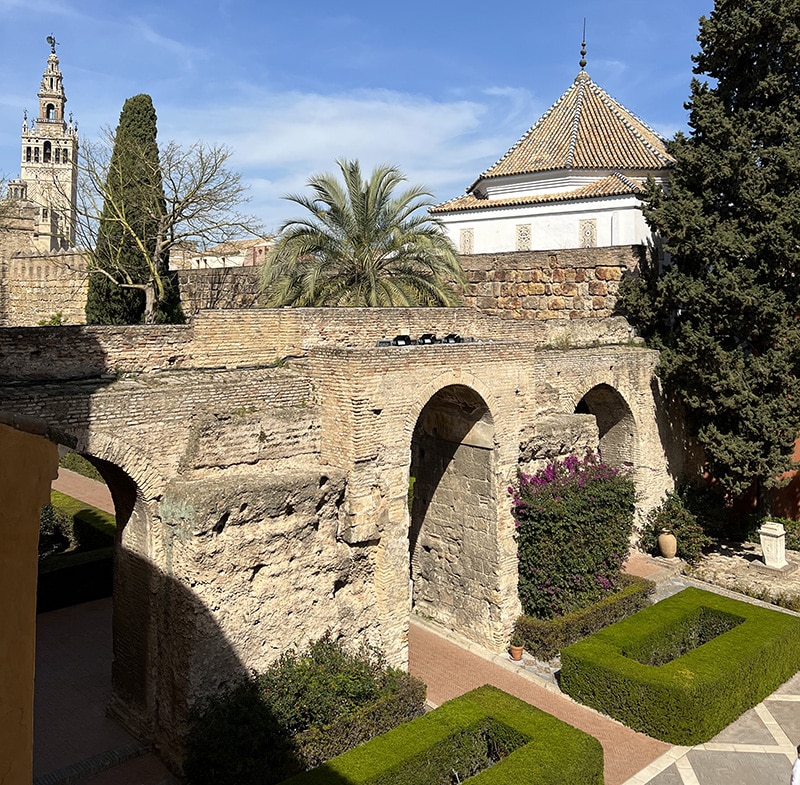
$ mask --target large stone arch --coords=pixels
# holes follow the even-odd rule
[[[108,710],[138,737],[150,739],[157,733],[162,723],[160,716],[165,711],[164,690],[164,667],[161,636],[163,632],[162,609],[165,582],[164,569],[164,547],[157,518],[157,503],[163,493],[165,480],[153,466],[154,461],[133,442],[125,439],[125,435],[112,435],[88,429],[75,435],[62,434],[62,438],[97,468],[107,485],[113,499],[117,522],[114,552],[112,609],[112,697]]]
[[[464,384],[449,384],[434,392],[420,410],[411,436],[409,472],[414,482],[410,491],[408,550],[410,606],[412,610],[470,638],[484,642],[493,641],[503,613],[499,583],[500,554],[497,489],[497,465],[494,418],[485,399],[471,387]]]

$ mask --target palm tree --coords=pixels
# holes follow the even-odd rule
[[[433,204],[430,193],[420,187],[413,187],[396,196],[392,192],[406,179],[396,167],[378,166],[364,182],[358,161],[338,160],[343,182],[330,173],[316,175],[307,182],[314,196],[290,195],[285,198],[302,206],[310,213],[308,217],[286,221],[281,228],[279,239],[266,258],[261,278],[264,303],[269,306],[450,306],[460,304],[461,299],[455,288],[464,285],[465,279],[454,247],[440,224],[422,210]]]

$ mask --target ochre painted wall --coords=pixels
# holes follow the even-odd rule
[[[45,438],[0,424],[0,557],[0,674],[0,785],[30,785],[32,779],[33,699],[39,520],[41,506],[49,501],[51,480],[57,475],[58,454],[56,445]]]

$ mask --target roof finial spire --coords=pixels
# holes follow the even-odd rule
[[[583,36],[581,52],[581,60],[578,62],[582,70],[583,70],[587,64],[586,57],[586,20],[584,17],[583,24]]]

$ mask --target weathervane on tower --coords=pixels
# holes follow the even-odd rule
[[[52,54],[56,54],[56,47],[58,43],[52,34],[46,37],[46,42],[50,45]]]

